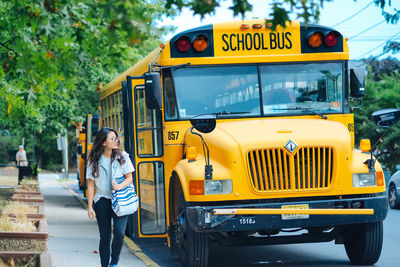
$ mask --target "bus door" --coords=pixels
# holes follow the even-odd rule
[[[139,237],[148,237],[153,236],[161,237],[166,236],[166,224],[164,174],[163,150],[162,125],[162,114],[160,109],[151,109],[147,107],[145,96],[145,88],[143,84],[134,86],[133,94],[135,113],[134,119],[135,127],[134,139],[136,151],[135,155],[136,181],[138,195],[139,199],[138,218]]]

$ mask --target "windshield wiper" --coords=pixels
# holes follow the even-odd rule
[[[218,112],[210,113],[218,116],[219,115],[232,115],[241,114],[245,114],[252,113],[247,111],[237,112],[233,112],[225,111],[226,110]]]
[[[300,110],[306,112],[308,112],[312,114],[320,116],[321,118],[326,120],[328,117],[321,113],[315,111],[309,108],[301,107],[296,107],[292,108],[278,108],[273,110]]]

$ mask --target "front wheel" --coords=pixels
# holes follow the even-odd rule
[[[195,232],[189,225],[185,208],[186,208],[186,202],[184,198],[183,192],[181,192],[178,202],[178,213],[175,219],[174,224],[174,245],[178,248],[181,260],[182,266],[187,267],[205,267],[208,265],[209,243],[209,237],[207,233]]]
[[[383,238],[383,222],[374,222],[376,223],[371,223],[352,225],[347,227],[344,237],[344,243],[347,254],[352,264],[359,265],[371,265],[375,264],[378,260],[380,256],[382,248]]]
[[[395,209],[399,209],[400,207],[398,195],[396,191],[396,188],[394,184],[390,185],[389,191],[388,195],[389,203],[390,208]]]

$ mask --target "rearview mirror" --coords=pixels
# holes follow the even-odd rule
[[[364,68],[353,68],[351,69],[350,70],[350,89],[351,97],[358,98],[364,96],[365,92],[364,93],[365,83],[365,75]]]
[[[213,131],[215,129],[216,125],[216,116],[213,114],[206,114],[204,115],[199,115],[194,117],[190,119],[191,125],[197,130],[202,133],[209,133]]]
[[[388,128],[395,124],[400,118],[400,109],[382,109],[384,110],[379,110],[372,113],[372,118],[375,124],[382,128]]]
[[[160,109],[162,105],[161,88],[161,77],[160,73],[155,72],[157,73],[145,73],[145,96],[146,104],[149,109]]]
[[[78,155],[81,155],[83,151],[82,149],[82,145],[80,143],[77,147],[77,151]]]

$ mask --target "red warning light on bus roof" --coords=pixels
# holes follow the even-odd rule
[[[328,33],[325,37],[324,42],[326,46],[331,47],[335,46],[337,44],[339,33],[335,31],[332,31]]]
[[[178,51],[182,52],[186,52],[191,48],[191,44],[190,40],[188,36],[181,36],[175,41],[175,45]]]

